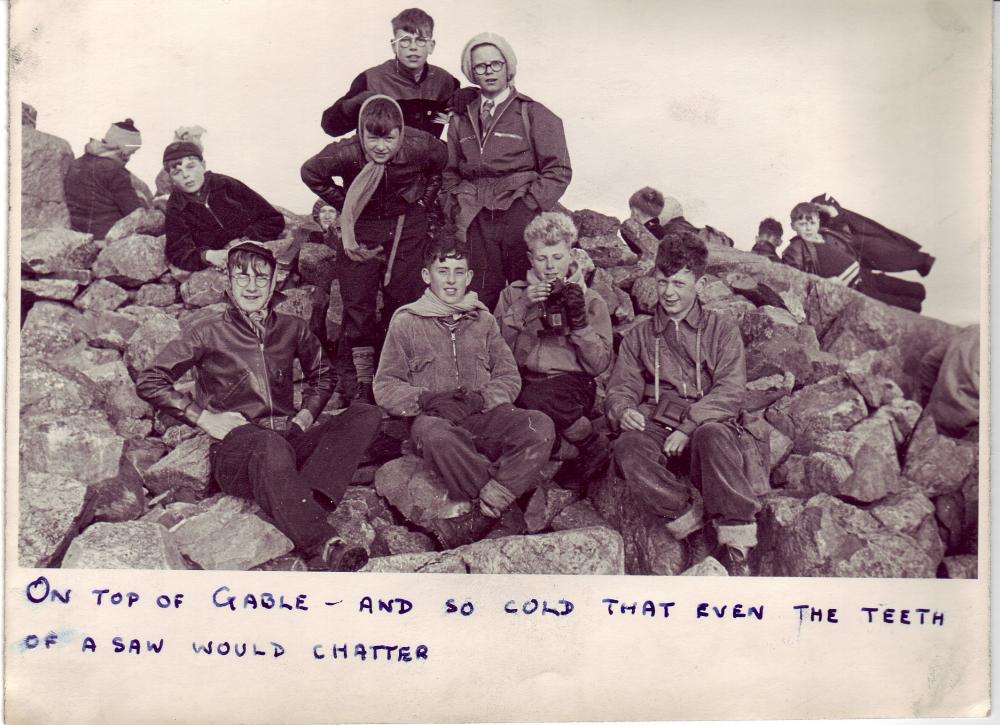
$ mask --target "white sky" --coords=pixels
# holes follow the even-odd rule
[[[575,176],[562,203],[624,217],[630,192],[648,183],[679,199],[692,223],[714,225],[749,249],[760,219],[773,215],[788,229],[788,212],[796,202],[829,191],[847,206],[914,238],[939,259],[930,278],[925,313],[963,324],[980,318],[980,251],[988,239],[990,95],[990,2],[913,1],[731,2],[574,2],[562,0],[478,3],[432,0],[419,4],[436,19],[434,61],[460,78],[459,53],[467,38],[484,29],[504,34],[518,54],[517,88],[563,117]],[[146,142],[129,167],[152,185],[162,151],[178,125],[203,125],[208,167],[244,180],[275,204],[305,213],[314,199],[298,177],[300,164],[329,141],[318,126],[321,111],[346,91],[356,73],[389,57],[390,19],[406,2],[334,2],[327,0],[179,0],[153,3],[129,0],[22,0],[13,6],[12,47],[23,59],[12,75],[12,98],[37,106],[39,129],[68,139],[78,155],[89,136],[101,137],[111,121],[133,117]]]

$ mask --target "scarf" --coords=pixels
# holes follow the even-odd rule
[[[489,311],[487,307],[478,299],[478,295],[474,292],[467,292],[461,301],[453,305],[445,302],[435,295],[428,287],[422,296],[416,301],[398,308],[394,317],[404,310],[412,314],[423,317],[447,317],[469,313],[477,313],[478,310]]]
[[[369,157],[364,141],[366,134],[364,127],[365,113],[367,107],[374,99],[386,99],[392,102],[402,118],[402,112],[397,102],[385,95],[374,95],[365,100],[359,113],[357,137],[367,162],[348,188],[341,214],[341,234],[345,246],[352,247],[358,246],[355,236],[355,223],[374,194],[385,174],[385,166],[391,158],[384,163],[376,163]],[[399,143],[396,152],[402,147],[405,128],[401,126]]]
[[[581,267],[576,261],[572,262],[567,275],[564,281],[567,283],[577,284],[586,293],[588,289],[584,277]],[[529,268],[527,272],[526,279],[529,285],[533,285],[540,284],[544,282],[535,272],[533,269]]]

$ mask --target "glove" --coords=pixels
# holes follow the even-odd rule
[[[584,293],[581,287],[575,284],[570,283],[565,285],[562,292],[564,305],[571,330],[580,330],[587,326],[587,313]]]
[[[476,391],[466,391],[462,389],[463,396],[470,415],[472,414],[481,412],[485,406],[484,396],[480,393]]]
[[[288,443],[289,443],[294,447],[296,441],[304,435],[305,431],[296,423],[292,422],[284,433],[284,437]]]
[[[434,393],[430,391],[423,392],[418,399],[421,410],[424,414],[444,418],[455,424],[459,423],[468,416],[468,403],[465,398],[464,392],[458,389]]]

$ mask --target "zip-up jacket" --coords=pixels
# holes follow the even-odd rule
[[[510,97],[495,109],[492,124],[483,136],[479,118],[480,102],[479,94],[457,115],[452,115],[448,132],[449,165],[443,174],[449,212],[461,230],[465,230],[481,209],[507,210],[516,199],[523,198],[529,208],[536,211],[549,211],[564,193],[573,176],[562,121],[546,107],[512,88]]]
[[[520,391],[521,381],[514,358],[503,338],[495,318],[486,311],[465,312],[452,332],[439,317],[424,317],[402,309],[393,318],[388,329],[373,387],[374,396],[379,406],[394,416],[413,417],[420,412],[418,398],[425,391],[439,392],[463,387],[482,394],[487,412],[497,405],[514,402]]]
[[[654,404],[656,372],[658,368],[661,394],[670,389],[691,403],[684,422],[677,428],[690,436],[699,425],[712,421],[721,421],[737,417],[741,411],[745,397],[746,373],[744,344],[737,326],[729,317],[702,309],[697,300],[686,317],[677,324],[658,306],[654,317],[630,330],[622,341],[616,363],[607,386],[606,409],[609,419],[618,424],[626,408],[637,407],[648,418]]]
[[[197,271],[209,267],[203,256],[206,251],[223,249],[232,240],[242,238],[258,241],[271,241],[280,237],[285,225],[284,217],[262,197],[237,179],[225,175],[207,171],[202,189],[194,195],[174,189],[168,201],[166,211],[166,239],[165,254],[170,263],[182,269]]]
[[[411,205],[419,202],[426,206],[432,203],[441,185],[441,173],[447,163],[448,150],[441,140],[419,129],[405,128],[402,146],[387,163],[382,181],[358,219],[373,219],[393,217],[407,212]],[[315,194],[338,210],[342,212],[347,189],[367,163],[359,137],[354,136],[329,144],[301,166],[301,178]],[[342,184],[336,184],[333,177],[340,177]]]
[[[77,231],[93,234],[96,239],[103,239],[112,226],[118,221],[143,205],[133,185],[131,174],[119,160],[86,153],[71,163],[64,179],[65,200],[70,213],[71,227]]]
[[[368,97],[382,93],[398,102],[403,113],[406,127],[419,129],[440,138],[444,124],[435,123],[434,119],[438,113],[445,112],[449,107],[452,95],[459,87],[459,81],[446,71],[430,64],[426,64],[419,81],[394,58],[362,72],[355,78],[346,94],[323,112],[321,122],[322,130],[332,137],[338,137],[356,130],[360,108]]]
[[[842,270],[822,269],[816,244],[805,240],[797,234],[789,242],[789,246],[782,254],[781,261],[788,265],[805,272],[826,278],[839,275]],[[857,260],[857,253],[846,237],[835,231],[824,227],[820,229],[820,234],[826,243],[846,257]]]
[[[588,324],[583,329],[571,331],[568,336],[543,336],[539,334],[543,329],[541,318],[542,305],[529,300],[526,293],[528,281],[520,280],[512,283],[502,291],[495,313],[503,336],[513,353],[519,369],[546,376],[579,372],[595,377],[606,371],[612,361],[612,326],[607,304],[599,294],[588,288],[585,293]]]
[[[152,405],[194,425],[202,411],[242,413],[248,420],[279,416],[293,416],[298,412],[293,403],[293,360],[298,357],[304,377],[301,409],[308,409],[316,419],[332,394],[333,386],[330,371],[319,342],[303,319],[270,310],[260,336],[242,313],[231,304],[227,309],[209,314],[183,329],[180,335],[165,346],[149,368],[139,373],[136,383],[137,394]],[[194,397],[174,389],[173,385],[188,369],[193,369],[195,384]]]

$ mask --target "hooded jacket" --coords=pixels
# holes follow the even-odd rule
[[[358,219],[377,219],[394,217],[407,212],[412,204],[421,203],[426,206],[432,203],[441,185],[441,173],[447,163],[448,150],[441,140],[419,129],[406,127],[401,147],[387,163],[383,179]],[[321,199],[341,212],[343,208],[346,191],[367,162],[359,135],[330,143],[301,166],[301,179]],[[333,181],[333,177],[340,177],[342,185]]]
[[[617,424],[628,407],[636,407],[648,418],[653,408],[654,377],[658,357],[661,391],[669,389],[691,402],[685,419],[678,429],[690,436],[698,426],[706,422],[727,420],[738,416],[743,406],[746,382],[745,350],[738,327],[729,317],[702,309],[700,302],[696,301],[683,321],[675,324],[658,304],[654,317],[629,331],[623,339],[617,360],[607,386],[606,409],[609,418]]]
[[[203,187],[198,192],[191,194],[175,189],[168,200],[166,211],[166,239],[165,254],[170,263],[182,269],[196,271],[209,267],[203,256],[205,251],[224,249],[230,241],[243,237],[256,241],[271,241],[277,239],[284,230],[285,223],[283,215],[272,206],[261,196],[237,179],[206,170]]]
[[[419,81],[393,57],[379,65],[364,71],[355,78],[346,94],[323,112],[321,122],[323,131],[334,138],[349,133],[356,128],[360,109],[365,100],[372,95],[383,94],[397,101],[401,108],[407,128],[416,128],[440,138],[444,126],[434,121],[436,115],[447,111],[453,94],[459,87],[459,81],[445,70],[430,64],[426,64]]]
[[[307,409],[317,419],[332,394],[332,379],[319,342],[303,319],[271,310],[266,317],[260,337],[245,316],[231,303],[227,309],[210,313],[182,329],[181,334],[165,346],[149,368],[139,373],[136,383],[137,394],[152,405],[194,425],[203,409],[218,413],[230,411],[242,413],[249,421],[276,416],[294,416],[298,411],[293,402],[293,361],[297,358],[301,365],[304,383],[300,409]],[[189,370],[193,370],[195,385],[193,397],[174,388],[174,383]]]
[[[70,213],[71,228],[77,231],[94,234],[95,239],[102,239],[116,222],[144,205],[133,183],[131,174],[117,157],[117,147],[107,147],[98,140],[92,140],[86,145],[84,155],[72,161],[64,179],[64,190],[65,200]]]
[[[519,368],[538,375],[551,376],[566,373],[584,373],[594,378],[606,371],[611,363],[613,353],[612,342],[612,327],[607,304],[599,294],[584,286],[588,326],[571,332],[568,336],[539,336],[543,328],[541,318],[542,305],[530,301],[526,293],[529,281],[521,280],[510,284],[502,291],[495,313],[502,335],[513,353]],[[578,284],[582,282],[582,275],[578,273],[569,280]]]
[[[374,396],[379,406],[394,416],[413,417],[420,412],[419,395],[427,390],[437,392],[462,388],[482,394],[485,402],[484,410],[488,411],[500,404],[513,403],[520,391],[521,381],[514,358],[502,336],[495,317],[483,310],[473,310],[462,314],[453,334],[439,317],[416,314],[403,307],[394,316],[389,326],[373,385]]]

